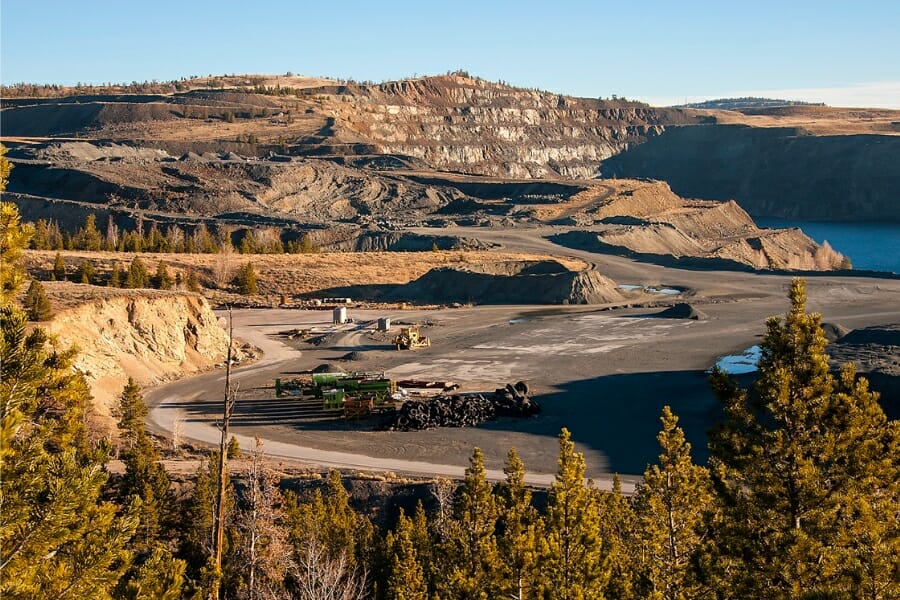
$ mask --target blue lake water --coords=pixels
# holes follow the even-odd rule
[[[757,365],[761,357],[762,352],[760,346],[754,345],[749,348],[740,354],[724,356],[719,358],[716,363],[717,367],[724,372],[731,375],[747,374],[757,371]]]
[[[810,237],[819,243],[828,241],[832,248],[850,258],[854,269],[862,269],[900,273],[900,223],[838,223],[803,221],[763,218],[753,218],[760,227],[776,228],[799,227]]]

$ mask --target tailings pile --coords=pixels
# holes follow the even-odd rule
[[[500,263],[435,268],[416,280],[393,292],[394,299],[428,303],[452,302],[490,304],[602,304],[622,301],[623,297],[613,281],[592,270],[572,271],[556,261],[511,261]]]

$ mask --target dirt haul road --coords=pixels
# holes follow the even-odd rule
[[[705,372],[718,357],[740,351],[759,342],[767,316],[784,314],[789,276],[720,271],[680,270],[555,246],[543,238],[544,230],[479,232],[510,249],[526,249],[582,258],[620,283],[660,285],[682,289],[681,297],[707,314],[708,320],[664,319],[653,316],[661,308],[609,308],[601,306],[483,306],[427,311],[376,312],[350,311],[357,324],[371,323],[378,317],[427,324],[423,332],[434,340],[431,348],[407,352],[394,351],[387,336],[355,324],[315,345],[291,342],[272,335],[292,328],[330,328],[330,312],[289,310],[235,311],[235,336],[262,348],[266,355],[259,363],[233,371],[241,389],[232,427],[243,447],[250,447],[253,435],[260,435],[271,455],[324,466],[430,475],[460,476],[475,445],[484,451],[491,478],[502,478],[502,463],[510,447],[518,449],[535,485],[547,485],[556,469],[557,436],[561,427],[570,428],[578,450],[585,454],[589,475],[602,487],[609,487],[612,473],[623,473],[626,490],[659,454],[655,439],[663,405],[671,405],[694,448],[695,460],[706,459],[705,432],[719,416],[719,407],[708,388]],[[374,431],[373,427],[339,420],[309,422],[299,414],[292,399],[274,398],[272,381],[325,362],[335,363],[346,371],[386,371],[390,377],[458,381],[465,390],[490,391],[509,382],[526,379],[545,410],[540,417],[525,420],[501,419],[476,428],[407,432]],[[900,322],[900,280],[826,275],[808,277],[809,308],[823,314],[823,320],[851,328]],[[220,413],[224,374],[220,370],[149,391],[152,424],[168,432],[178,420],[184,437],[212,444],[219,440],[214,421]],[[635,302],[645,302],[649,296],[635,291]],[[351,351],[356,360],[340,362]]]

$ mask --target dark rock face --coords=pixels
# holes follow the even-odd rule
[[[646,177],[668,181],[674,192],[682,196],[710,199],[734,198],[750,215],[798,219],[844,221],[881,220],[900,220],[900,137],[885,135],[808,136],[801,130],[790,128],[755,128],[744,126],[701,125],[689,127],[668,127],[665,132],[601,162],[599,173],[607,177]]]

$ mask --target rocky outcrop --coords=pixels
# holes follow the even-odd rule
[[[58,347],[75,346],[78,350],[75,368],[85,374],[95,400],[95,410],[106,425],[114,427],[112,410],[128,377],[132,377],[143,387],[211,368],[225,359],[228,338],[206,300],[198,295],[180,293],[142,292],[117,292],[109,296],[88,301],[60,311],[44,328],[55,337]],[[47,286],[52,298],[55,292],[52,285]]]

